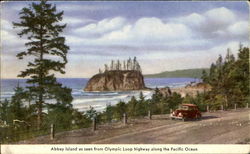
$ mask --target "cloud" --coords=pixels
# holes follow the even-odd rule
[[[118,17],[102,19],[101,21],[92,23],[81,27],[74,30],[74,35],[70,35],[66,37],[68,44],[75,47],[72,48],[72,53],[85,53],[100,54],[104,52],[109,55],[115,55],[121,53],[128,55],[133,53],[139,55],[144,53],[157,52],[161,51],[170,52],[174,50],[178,50],[184,52],[201,51],[204,49],[210,49],[211,47],[225,43],[229,41],[243,41],[247,39],[247,28],[248,24],[247,21],[238,21],[236,13],[224,7],[220,7],[209,10],[202,13],[197,13],[195,12],[187,15],[165,20],[154,17],[148,17],[140,18],[132,22],[122,17]],[[227,15],[228,19],[219,19],[221,18],[225,18]],[[85,45],[85,49],[81,48]]]
[[[101,5],[96,5],[84,4],[86,5],[82,4],[84,5],[75,4],[71,2],[70,5],[68,2],[66,6],[64,3],[58,3],[57,5],[57,9],[60,10],[64,10],[65,12],[78,11],[102,11],[112,9],[112,7],[105,5],[107,6]]]
[[[248,24],[247,20],[242,20],[239,15],[235,12],[225,7],[221,7],[217,8],[211,9],[203,13],[195,13],[195,12],[188,15],[170,19],[171,22],[174,22],[181,23],[188,26],[192,31],[192,32],[196,38],[203,39],[210,39],[216,42],[224,42],[238,39],[238,41],[242,41],[242,40],[247,38]]]
[[[228,32],[234,35],[238,35],[242,36],[248,34],[249,32],[249,23],[246,21],[240,21],[238,22],[233,24],[229,26],[227,30],[228,30]]]
[[[12,55],[18,51],[22,50],[24,49],[24,45],[27,41],[28,40],[24,38],[20,38],[17,34],[17,33],[20,29],[19,28],[15,29],[13,28],[12,23],[7,20],[3,19],[1,19],[1,28],[0,33],[2,48],[1,46],[2,53],[5,53],[12,54]]]
[[[27,6],[29,5],[18,2],[8,1],[10,2],[7,2],[3,5],[9,5],[8,9],[11,10],[17,11],[21,11],[24,7],[29,7]]]
[[[64,18],[63,16],[63,21],[61,22],[66,23],[69,25],[76,26],[74,25],[81,24],[85,24],[93,22],[96,22],[96,20],[91,19],[82,17],[82,18],[71,17],[69,16],[65,16]]]
[[[212,24],[212,26],[216,26],[221,27],[227,26],[227,25],[232,23],[235,22],[236,18],[234,13],[230,10],[224,7],[222,7],[218,8],[212,9],[206,12],[205,14],[206,18],[207,16],[208,24]]]
[[[2,53],[7,53],[12,54],[17,52],[17,51],[19,52],[24,49],[24,44],[28,41],[25,39],[19,38],[18,36],[11,33],[5,30],[1,30],[1,36],[0,34],[1,39],[2,47],[1,46]]]
[[[173,22],[184,23],[189,26],[194,27],[198,27],[205,24],[206,19],[203,15],[196,13],[191,13],[191,14],[186,16],[175,18],[172,19]]]
[[[14,29],[13,28],[12,24],[8,21],[4,19],[1,19],[1,31],[2,29],[10,31]]]
[[[103,34],[119,29],[126,23],[126,19],[121,17],[117,17],[109,19],[104,19],[96,23],[92,23],[80,28],[77,29],[73,32],[76,34],[78,34],[82,36],[96,36],[101,36]]]
[[[136,35],[133,36],[140,39],[148,39],[151,41],[156,40],[157,42],[161,40],[175,40],[184,39],[190,36],[191,34],[188,28],[183,24],[168,23],[164,23],[161,19],[157,18],[141,18],[134,25],[132,33]]]
[[[168,42],[173,42],[178,40],[182,40],[188,39],[192,36],[191,32],[188,27],[183,24],[175,23],[164,23],[161,19],[153,17],[154,18],[142,18],[138,19],[135,23],[127,23],[125,19],[117,17],[110,19],[105,19],[101,21],[96,24],[90,24],[81,28],[75,30],[75,33],[81,34],[83,36],[94,35],[95,39],[87,39],[87,37],[79,39],[85,44],[92,45],[120,45],[124,44],[131,45],[146,45],[152,44],[157,45],[166,44],[168,40]]]

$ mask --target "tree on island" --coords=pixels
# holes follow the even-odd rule
[[[114,60],[111,60],[111,64],[109,67],[106,63],[104,66],[104,72],[106,72],[110,70],[111,71],[126,70],[137,71],[141,72],[141,68],[136,58],[135,56],[133,60],[130,58],[129,59],[125,61],[125,59],[123,62],[119,60],[118,59],[116,63]],[[99,73],[102,73],[102,71],[99,71]]]
[[[64,87],[59,83],[57,81],[54,73],[59,73],[63,74],[65,73],[64,69],[67,62],[67,54],[69,47],[65,43],[65,38],[60,35],[60,34],[66,26],[66,24],[59,24],[60,21],[62,21],[63,12],[57,12],[56,5],[48,4],[46,0],[42,0],[41,2],[37,3],[33,3],[28,7],[24,7],[19,14],[20,16],[20,23],[13,22],[14,28],[21,28],[21,31],[17,34],[21,37],[26,36],[29,42],[25,43],[27,50],[17,54],[18,59],[22,59],[27,56],[27,57],[32,58],[27,65],[27,69],[21,72],[17,77],[30,78],[25,82],[31,86],[26,86],[27,92],[35,103],[37,111],[37,127],[40,128],[43,121],[42,117],[43,109],[46,104],[45,99],[53,99],[57,101],[57,103],[65,104],[66,105],[71,103],[72,99],[71,93],[71,89]]]

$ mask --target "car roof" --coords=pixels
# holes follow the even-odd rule
[[[186,106],[197,107],[197,105],[193,104],[182,104],[182,106]]]

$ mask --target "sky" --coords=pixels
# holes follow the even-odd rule
[[[69,2],[63,1],[49,1],[56,5],[58,11],[64,11],[64,14],[62,23],[68,23],[62,35],[66,37],[66,43],[70,48],[68,55],[68,63],[66,67],[66,75],[57,74],[57,77],[64,77],[89,78],[98,72],[99,68],[103,69],[105,63],[109,64],[111,60],[124,60],[136,56],[141,66],[143,74],[150,74],[183,69],[200,68],[206,68],[210,67],[211,63],[216,61],[219,55],[225,55],[228,47],[233,54],[237,55],[239,42],[248,47],[249,43],[249,7],[247,2],[221,2],[209,1],[205,2],[165,1],[143,1],[108,1],[73,1]],[[27,57],[25,60],[19,60],[15,57],[17,53],[25,50],[24,44],[28,40],[17,36],[18,29],[13,29],[12,22],[20,22],[18,14],[23,7],[27,7],[31,2],[19,1],[13,2],[1,2],[1,78],[16,78],[21,70],[25,70],[27,63],[31,59]]]

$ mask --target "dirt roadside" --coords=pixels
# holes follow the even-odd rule
[[[98,130],[94,132],[89,128],[65,132],[56,134],[56,138],[50,141],[49,136],[38,137],[27,141],[18,142],[22,144],[47,144],[51,143],[62,144],[235,144],[237,143],[250,144],[250,109],[237,109],[239,110],[222,111],[203,113],[203,118],[198,121],[189,121],[185,122],[177,120],[173,121],[169,119],[169,115],[161,115],[153,116],[152,121],[146,118],[136,119],[130,119],[125,127],[122,123],[117,123],[101,125],[98,126]]]

